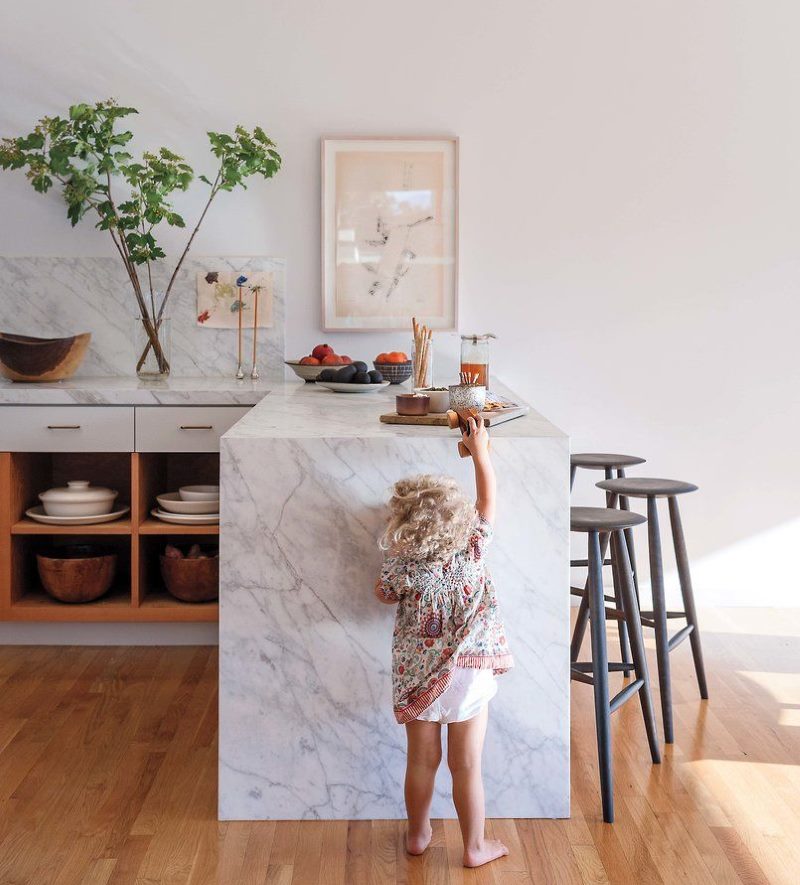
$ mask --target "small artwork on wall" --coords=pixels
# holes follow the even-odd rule
[[[452,137],[388,138],[378,137],[351,137],[322,139],[322,211],[323,323],[325,330],[407,330],[414,315],[434,330],[454,330],[457,326],[457,282],[458,140]]]
[[[255,313],[257,313],[257,326],[261,328],[271,328],[273,324],[273,273],[264,271],[252,272],[245,276],[232,272],[205,271],[197,273],[197,324],[208,328],[223,329],[238,329],[240,309],[242,314],[242,325],[248,328],[253,326]]]

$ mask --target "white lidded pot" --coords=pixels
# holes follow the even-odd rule
[[[118,492],[114,490],[102,487],[91,487],[89,481],[68,481],[66,487],[60,487],[51,489],[39,494],[46,514],[50,516],[94,516],[110,513]]]

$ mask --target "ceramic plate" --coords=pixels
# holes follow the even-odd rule
[[[208,514],[185,514],[171,513],[154,508],[150,511],[152,516],[165,522],[182,525],[193,525],[218,524],[220,520],[220,513]]]
[[[169,492],[156,497],[162,511],[183,514],[215,514],[219,512],[219,499],[204,501],[183,501],[178,492]]]
[[[343,393],[369,393],[383,388],[389,386],[390,382],[386,381],[375,384],[360,384],[340,382],[326,382],[316,381],[317,387],[325,388],[334,392]]]
[[[129,512],[130,507],[124,507],[118,510],[100,515],[88,516],[52,516],[45,514],[44,509],[42,505],[38,505],[26,511],[26,515],[37,522],[53,525],[88,525],[104,523],[116,520]]]

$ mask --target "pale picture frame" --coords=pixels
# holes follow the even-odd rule
[[[404,331],[410,328],[412,315],[435,331],[455,331],[458,327],[458,267],[459,139],[454,136],[373,136],[348,135],[321,137],[321,255],[322,323],[324,331]],[[418,235],[415,243],[422,245],[422,257],[416,264],[400,272],[400,264],[390,256],[372,277],[374,261],[366,261],[339,262],[340,232],[338,220],[350,213],[361,212],[357,219],[369,218],[374,209],[367,207],[349,192],[343,196],[341,179],[379,181],[384,174],[387,180],[385,193],[397,193],[398,163],[403,163],[403,171],[412,168],[403,155],[411,159],[415,153],[426,158],[420,175],[441,176],[440,193],[435,188],[423,190],[438,208],[425,232],[423,242]],[[344,230],[345,234],[373,248],[380,242],[386,247],[396,229],[407,244],[427,218],[383,227],[379,216],[376,223],[378,240],[370,240],[356,230]],[[371,314],[371,300],[396,296],[396,313],[387,316],[385,303],[375,303],[375,315]],[[411,255],[410,263],[420,258],[414,249],[401,249],[400,256]],[[395,217],[406,222],[410,216],[406,215]],[[364,283],[359,277],[364,269]]]

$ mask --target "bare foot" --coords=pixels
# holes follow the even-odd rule
[[[498,840],[484,840],[483,844],[479,849],[465,850],[463,858],[463,866],[471,868],[477,867],[509,854],[508,848],[503,843]]]
[[[413,834],[409,831],[406,836],[406,849],[409,854],[414,855],[421,855],[426,850],[432,839],[432,828],[428,825],[427,829],[419,834]]]

